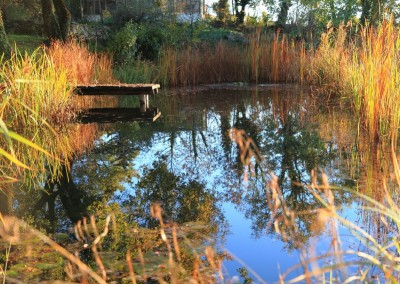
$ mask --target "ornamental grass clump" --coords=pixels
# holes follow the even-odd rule
[[[99,54],[90,52],[87,47],[73,40],[65,43],[58,41],[53,41],[50,47],[46,51],[60,70],[66,70],[68,75],[68,79],[73,83],[77,85],[100,83],[110,83],[114,82],[112,68],[113,64],[111,56],[104,54]]]
[[[41,47],[29,55],[27,53],[23,54],[16,49],[11,58],[7,60],[3,59],[0,71],[0,88],[1,100],[0,117],[3,121],[1,128],[3,132],[0,138],[0,149],[4,152],[1,156],[1,175],[9,180],[21,180],[23,185],[27,181],[32,187],[40,185],[36,178],[42,178],[48,171],[53,176],[58,176],[60,164],[68,164],[73,152],[68,135],[60,130],[65,123],[72,121],[83,104],[77,97],[73,95],[74,87],[79,83],[95,83],[98,79],[102,82],[112,82],[112,59],[104,55],[91,54],[86,48],[74,42],[63,44],[54,41],[49,49]],[[19,135],[17,139],[10,139],[9,131]],[[15,171],[16,162],[20,165],[24,170]],[[25,137],[23,141],[20,137]],[[36,148],[31,146],[36,144]]]
[[[239,46],[221,41],[215,45],[203,44],[196,46],[188,46],[179,50],[172,47],[168,47],[160,54],[159,63],[159,79],[164,85],[173,86],[194,86],[200,84],[208,84],[230,82],[241,81],[248,78],[248,72],[245,65],[246,57],[245,51]]]
[[[0,71],[1,93],[1,103],[0,116],[4,122],[2,126],[3,132],[1,136],[0,146],[7,153],[12,154],[14,158],[26,166],[27,171],[15,172],[15,168],[12,163],[3,157],[2,162],[2,175],[15,178],[30,183],[37,177],[48,171],[56,175],[59,164],[70,159],[71,152],[68,143],[62,143],[64,138],[55,131],[55,124],[72,119],[74,115],[71,102],[72,86],[68,80],[66,72],[56,68],[50,57],[40,48],[31,55],[23,55],[16,51],[10,60],[4,62]],[[26,139],[24,140],[7,138],[7,131],[11,131]],[[36,144],[36,148],[31,146]]]
[[[317,49],[311,55],[310,65],[308,69],[308,73],[307,84],[313,86],[315,92],[322,97],[325,97],[327,101],[334,98],[338,98],[347,93],[346,85],[348,73],[347,72],[350,60],[351,60],[351,54],[354,50],[351,44],[347,40],[347,26],[341,25],[336,30],[332,27],[328,27],[327,31],[321,35],[320,43]]]
[[[305,78],[305,73],[306,63],[305,58],[306,54],[303,42],[296,42],[288,40],[285,35],[281,35],[279,31],[271,37],[261,33],[260,29],[249,36],[249,43],[246,49],[249,55],[247,64],[250,76],[250,82],[255,83],[302,83]]]
[[[5,61],[2,67],[0,77],[3,88],[3,114],[6,118],[6,124],[11,125],[16,129],[29,126],[33,114],[37,120],[43,119],[49,122],[64,119],[67,117],[60,118],[64,115],[67,116],[71,115],[66,112],[71,105],[70,101],[73,87],[70,83],[66,72],[57,68],[50,57],[40,48],[30,56],[16,52],[10,60]]]
[[[248,40],[240,44],[227,41],[220,41],[214,44],[205,44],[190,45],[180,49],[170,47],[166,47],[160,55],[158,64],[160,81],[165,85],[172,86],[194,86],[200,84],[228,83],[235,82],[258,83],[301,83],[305,80],[306,74],[306,52],[304,47],[304,43],[290,41],[283,35],[278,32],[273,37],[263,34],[261,29],[257,29],[255,32],[249,35]]]
[[[398,51],[400,47],[400,38],[399,33],[392,20],[385,20],[377,27],[367,27],[362,30],[361,35],[361,45],[356,53],[353,53],[351,69],[348,76],[351,80],[350,87],[356,113],[359,115],[362,123],[368,131],[370,136],[370,140],[375,142],[387,140],[390,138],[397,140],[397,133],[400,121],[400,95],[399,91],[400,87],[400,64]]]

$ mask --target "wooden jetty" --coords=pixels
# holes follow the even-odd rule
[[[111,121],[109,122],[125,120],[155,121],[161,114],[157,108],[150,108],[149,101],[149,96],[152,95],[157,94],[160,87],[160,84],[120,84],[116,85],[108,84],[103,84],[101,85],[80,85],[75,87],[74,92],[77,95],[85,96],[90,95],[116,95],[118,96],[135,95],[139,96],[140,105],[139,108],[105,108],[101,109],[97,108],[87,110],[82,113],[81,118],[87,121],[96,120],[96,116],[100,120]]]
[[[139,121],[143,121],[154,122],[160,117],[161,113],[158,108],[148,108],[145,113],[141,112],[138,108],[93,108],[82,111],[79,115],[79,121],[82,123],[113,123],[118,122]]]

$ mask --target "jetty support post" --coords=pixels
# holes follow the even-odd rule
[[[142,94],[139,96],[140,104],[140,112],[146,112],[149,107],[149,95],[147,94]]]

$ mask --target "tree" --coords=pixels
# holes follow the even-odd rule
[[[280,3],[280,9],[279,11],[277,23],[278,27],[284,27],[285,23],[286,25],[288,14],[289,8],[290,8],[292,4],[291,0],[281,0]]]
[[[220,23],[225,23],[229,16],[229,5],[228,0],[219,0],[218,2],[214,3],[212,7],[217,14],[217,18]]]
[[[245,17],[246,13],[246,6],[247,6],[253,2],[250,0],[234,0],[235,5],[235,13],[237,24],[242,25],[244,22]]]
[[[363,25],[367,23],[375,24],[381,20],[383,15],[392,14],[398,14],[398,7],[397,1],[389,0],[361,0],[361,12],[362,12],[360,20]]]
[[[49,39],[59,39],[65,42],[68,38],[69,29],[71,22],[71,15],[65,4],[65,0],[41,0],[42,8],[42,13],[44,26],[44,30],[46,35]]]
[[[9,57],[11,54],[11,48],[6,34],[3,22],[2,13],[1,8],[0,11],[0,59],[2,54],[6,55],[5,56],[5,57]]]

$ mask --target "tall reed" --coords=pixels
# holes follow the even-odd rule
[[[2,106],[0,110],[0,115],[3,119],[6,127],[24,137],[32,143],[41,147],[46,150],[48,154],[28,146],[20,141],[13,141],[12,145],[16,158],[28,166],[30,170],[21,172],[17,178],[28,181],[40,176],[48,170],[54,174],[56,174],[59,163],[69,159],[71,153],[68,144],[62,143],[63,138],[55,130],[53,126],[55,122],[59,122],[70,119],[72,114],[70,110],[72,87],[67,78],[67,72],[57,69],[48,55],[44,53],[41,48],[29,56],[16,52],[10,60],[4,62],[0,71],[0,81],[2,81]],[[1,165],[4,172],[12,174],[12,166],[5,163]],[[0,143],[3,148],[4,144],[3,138]],[[6,151],[13,151],[9,146]]]
[[[36,178],[41,178],[49,172],[55,177],[58,173],[60,164],[68,164],[73,152],[68,135],[62,131],[60,125],[73,119],[81,104],[72,94],[75,84],[93,83],[99,80],[109,83],[112,79],[112,60],[109,56],[92,54],[84,47],[72,42],[64,44],[55,41],[49,49],[39,48],[30,55],[21,53],[16,49],[11,59],[4,61],[0,70],[0,92],[1,96],[0,119],[5,122],[1,124],[3,132],[0,138],[0,147],[3,151],[0,167],[2,176],[21,180],[33,186],[41,183],[35,182]],[[16,139],[10,140],[5,134],[9,129],[27,140]],[[27,171],[14,171],[15,160],[26,166]],[[9,158],[4,158],[10,153],[13,161]],[[36,144],[36,148],[31,146]]]
[[[135,61],[135,62],[118,66],[114,70],[114,75],[116,79],[122,82],[131,84],[138,83],[158,83],[159,77],[157,66],[153,63],[139,59]],[[164,76],[167,77],[169,76]]]
[[[159,61],[159,75],[160,80],[164,85],[175,86],[191,86],[201,84],[223,83],[230,82],[267,83],[270,82],[303,82],[305,74],[305,57],[306,55],[303,43],[290,42],[285,36],[281,36],[279,32],[272,38],[268,35],[263,34],[261,29],[258,29],[242,44],[233,43],[225,41],[221,41],[214,45],[210,44],[202,44],[191,46],[187,46],[182,49],[167,47],[160,56]]]
[[[377,28],[369,27],[362,30],[361,35],[361,45],[358,51],[353,54],[352,63],[349,74],[351,80],[350,87],[355,109],[369,133],[371,141],[375,141],[384,140],[390,136],[396,140],[400,121],[400,95],[399,91],[400,85],[400,63],[398,51],[400,47],[400,39],[398,31],[394,24],[393,19],[388,21],[383,21]]]
[[[247,82],[248,72],[246,62],[247,55],[242,47],[223,42],[219,42],[215,46],[207,44],[201,44],[197,46],[188,46],[181,50],[176,49],[171,47],[167,47],[164,52],[160,55],[159,66],[160,81],[165,85],[174,86],[192,86],[200,84],[205,84],[229,82],[241,81],[245,78]]]
[[[109,55],[103,54],[91,53],[84,45],[72,40],[65,43],[58,41],[53,41],[49,49],[46,50],[49,55],[53,60],[55,65],[59,68],[67,71],[68,78],[72,83],[79,84],[108,83],[112,83],[114,81],[112,66],[113,64],[112,59]]]
[[[346,87],[347,75],[346,71],[351,59],[352,46],[348,44],[346,26],[342,25],[335,30],[333,27],[329,27],[327,31],[321,35],[320,43],[318,47],[311,55],[310,65],[308,70],[309,74],[307,82],[308,84],[313,86],[317,93],[325,96],[327,101],[331,98],[338,98],[346,92]]]

